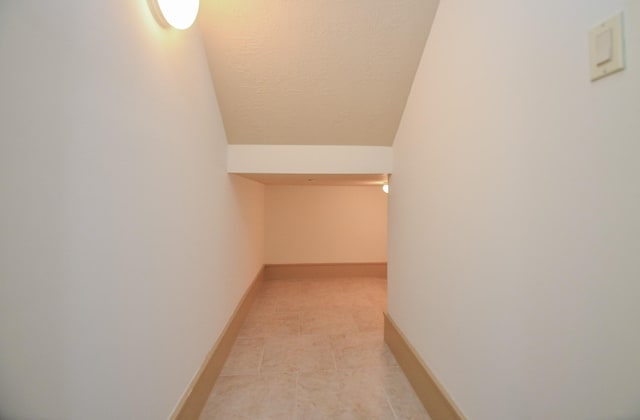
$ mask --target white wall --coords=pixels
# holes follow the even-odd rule
[[[226,140],[198,29],[181,32],[161,29],[150,16],[145,0],[87,1],[3,0],[0,9],[0,419],[160,419],[169,417],[245,290],[263,263],[263,187],[258,183],[226,175]]]
[[[394,172],[390,197],[389,312],[469,419],[628,419],[640,416],[640,218],[640,1],[603,0],[598,2],[542,0],[537,2],[442,0],[394,145]],[[589,80],[587,31],[622,8],[626,12],[627,70],[592,84]]]
[[[392,172],[393,151],[391,147],[373,146],[345,146],[293,145],[228,145],[228,171],[232,173],[252,173],[299,174],[303,173],[312,174],[387,174]]]
[[[266,264],[320,263],[386,262],[387,258],[387,196],[379,186],[267,186],[265,193],[265,254]]]

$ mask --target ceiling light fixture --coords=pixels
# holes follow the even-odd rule
[[[170,26],[181,30],[188,29],[195,22],[199,8],[199,0],[148,0],[150,8],[154,16],[161,26],[168,27]]]
[[[382,187],[383,191],[388,194],[389,192],[389,185],[385,183]]]

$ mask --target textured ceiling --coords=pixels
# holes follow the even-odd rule
[[[437,0],[202,0],[199,23],[204,36],[210,67],[228,138],[229,144],[365,145],[388,146],[392,144],[437,6]]]

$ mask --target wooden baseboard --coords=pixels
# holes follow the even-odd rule
[[[171,420],[197,420],[204,407],[227,358],[259,288],[264,280],[264,266],[256,276],[253,282],[246,291],[217,341],[205,359],[200,369],[193,380],[183,398],[171,417]]]
[[[381,263],[331,263],[309,264],[269,264],[265,265],[265,280],[281,279],[283,280],[303,278],[318,278],[341,277],[387,277],[387,262]]]
[[[384,338],[386,342],[425,408],[433,420],[464,420],[464,416],[454,403],[437,379],[425,364],[407,339],[386,311],[384,317]]]

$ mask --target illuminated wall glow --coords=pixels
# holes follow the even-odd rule
[[[192,26],[197,16],[199,8],[199,0],[148,0],[151,9],[155,17],[161,25],[166,27],[171,26],[177,29],[184,30]]]

